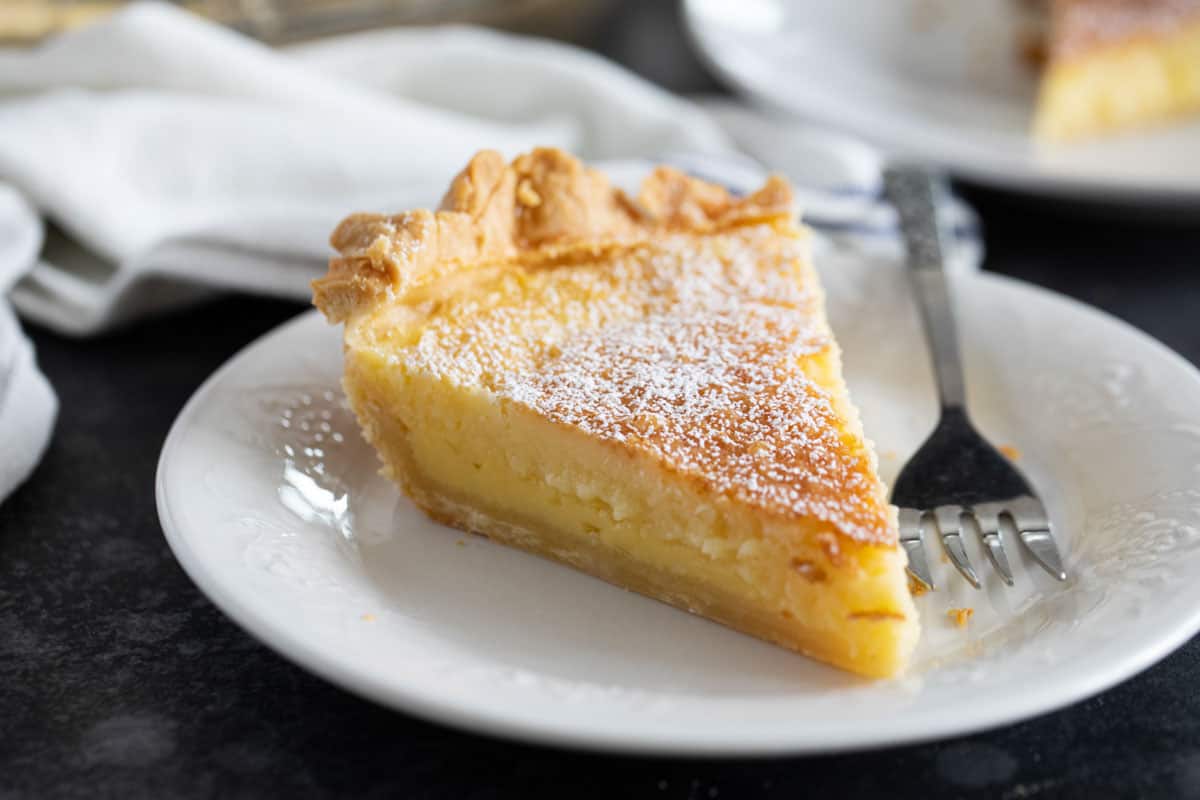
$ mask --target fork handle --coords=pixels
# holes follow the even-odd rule
[[[947,190],[942,179],[919,167],[897,166],[888,168],[884,174],[884,194],[896,209],[907,252],[907,261],[913,287],[921,313],[933,363],[942,410],[965,409],[965,387],[954,317],[944,261],[945,240],[937,216],[937,200],[945,196]]]

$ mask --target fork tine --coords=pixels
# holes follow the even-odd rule
[[[1041,567],[1059,581],[1066,581],[1067,577],[1054,539],[1050,530],[1019,530],[1019,537]]]
[[[940,506],[934,509],[934,514],[945,549],[956,569],[977,589],[982,588],[981,583],[971,564],[963,546],[961,533],[962,529],[961,517],[964,509],[960,506]]]
[[[1065,581],[1067,577],[1053,534],[1051,523],[1043,505],[1037,498],[1025,494],[1010,502],[1008,512],[1012,518],[1022,542],[1042,568],[1059,581]]]
[[[999,517],[996,512],[983,506],[974,508],[974,517],[980,529],[981,538],[988,556],[1000,577],[1009,587],[1014,585],[1013,573],[999,533]]]
[[[898,515],[900,540],[908,556],[908,572],[916,580],[930,590],[936,589],[928,565],[921,535],[922,513],[916,509],[901,508]]]

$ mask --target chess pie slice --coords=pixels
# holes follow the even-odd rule
[[[539,149],[508,164],[495,152],[480,152],[454,180],[438,211],[352,215],[335,230],[329,273],[313,283],[315,303],[331,322],[344,323],[345,390],[368,441],[377,449],[385,471],[423,511],[438,521],[567,564],[583,572],[865,676],[892,676],[903,670],[919,634],[893,514],[841,375],[840,353],[825,319],[821,286],[809,261],[806,232],[795,225],[789,186],[777,177],[744,199],[665,167],[648,176],[636,201],[611,187],[606,177],[559,150]]]
[[[1034,126],[1036,136],[1045,140],[1071,140],[1170,119],[1200,111],[1200,0],[1048,0],[1047,61],[1043,72]]]

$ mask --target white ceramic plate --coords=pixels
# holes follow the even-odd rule
[[[686,0],[687,25],[700,52],[725,79],[759,99],[817,121],[851,130],[895,153],[936,162],[981,181],[1019,189],[1075,196],[1100,201],[1147,201],[1193,206],[1200,202],[1200,119],[1069,146],[1038,146],[1029,135],[1037,75],[1017,58],[1018,4],[1010,0],[858,0],[849,3],[826,0]]]
[[[1123,323],[1050,293],[998,277],[966,275],[958,283],[972,401],[983,430],[1020,451],[1020,463],[1048,500],[1070,571],[1070,582],[1059,586],[1020,558],[1016,589],[1005,589],[993,578],[977,593],[934,557],[942,590],[919,599],[924,629],[915,668],[901,681],[867,682],[551,563],[433,524],[375,474],[376,462],[341,401],[339,332],[310,312],[246,348],[208,381],[182,411],[163,448],[157,483],[158,509],[171,548],[194,581],[230,617],[278,652],[340,686],[398,709],[464,728],[542,742],[620,751],[731,754],[837,751],[947,736],[1018,720],[1083,698],[1134,674],[1185,641],[1200,625],[1200,375],[1180,358]],[[849,381],[889,480],[933,423],[933,397],[925,353],[898,267],[827,255],[823,265],[833,326],[844,348]],[[945,611],[967,605],[976,611],[967,630],[952,626]]]

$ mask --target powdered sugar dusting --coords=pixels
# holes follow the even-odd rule
[[[1057,0],[1055,5],[1053,55],[1059,58],[1067,58],[1086,53],[1093,47],[1130,40],[1140,36],[1161,36],[1171,34],[1190,22],[1200,22],[1200,0]]]
[[[766,225],[708,237],[667,237],[600,264],[578,264],[498,275],[486,288],[449,301],[430,317],[406,363],[454,381],[480,386],[557,421],[650,453],[678,472],[700,479],[713,490],[781,514],[818,517],[852,538],[878,541],[890,537],[886,513],[863,441],[840,430],[829,396],[800,369],[805,359],[830,347],[827,329],[797,241],[780,236]]]

